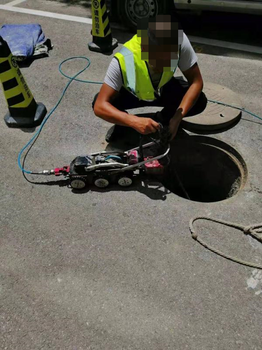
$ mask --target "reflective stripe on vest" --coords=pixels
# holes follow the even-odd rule
[[[121,53],[124,57],[125,63],[125,67],[127,84],[130,89],[133,93],[135,93],[136,87],[136,76],[135,67],[134,56],[132,52],[127,47],[123,46],[121,50]]]

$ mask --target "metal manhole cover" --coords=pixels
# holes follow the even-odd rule
[[[206,108],[202,113],[184,118],[182,122],[182,127],[190,131],[197,132],[214,132],[223,131],[228,129],[234,126],[239,120],[241,116],[241,111],[236,109],[221,105],[210,102],[208,102]],[[241,101],[238,95],[234,92],[228,88],[217,84],[210,83],[206,83],[203,90],[208,100],[214,100],[235,106],[241,108]]]

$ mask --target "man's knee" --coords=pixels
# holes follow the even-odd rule
[[[188,116],[193,116],[202,113],[205,109],[207,104],[207,100],[206,96],[203,91],[202,91],[198,99],[195,104],[192,108],[187,115]]]
[[[92,107],[94,111],[94,106],[95,104],[99,93],[97,93],[94,97],[92,104]]]
[[[199,112],[197,113],[200,113],[204,111],[206,107],[207,103],[207,98],[204,92],[202,91],[197,102],[198,102],[198,108]]]

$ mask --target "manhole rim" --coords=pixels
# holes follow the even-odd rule
[[[221,152],[226,155],[231,162],[235,165],[239,173],[239,187],[233,195],[223,199],[215,201],[204,201],[192,199],[189,199],[174,192],[173,193],[177,196],[188,201],[199,203],[203,203],[208,204],[228,201],[236,198],[247,184],[249,172],[248,171],[247,165],[241,153],[234,148],[234,146],[221,140],[206,136],[200,135],[189,135],[185,138],[175,139],[174,144],[172,148],[176,147],[175,144],[177,145],[185,143],[189,144],[194,142],[200,145],[211,147]]]

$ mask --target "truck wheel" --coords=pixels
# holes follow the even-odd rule
[[[118,7],[119,17],[121,18],[124,25],[133,28],[131,29],[136,29],[137,23],[138,20],[144,17],[151,17],[157,15],[158,13],[162,13],[166,10],[166,6],[167,1],[159,0],[119,0],[118,3]]]

